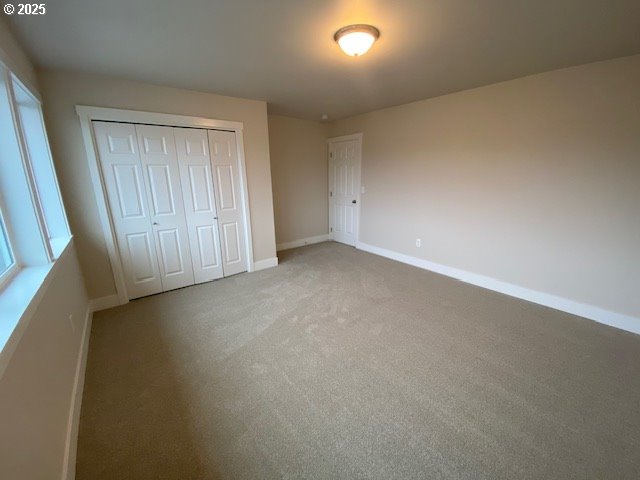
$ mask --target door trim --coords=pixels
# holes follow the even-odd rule
[[[362,145],[363,133],[354,133],[356,134],[342,135],[344,136],[331,137],[326,140],[327,144],[339,142],[343,141],[358,140],[360,141],[360,145],[361,143]]]
[[[334,237],[331,222],[331,201],[330,188],[331,186],[329,181],[331,174],[330,168],[331,166],[331,157],[330,159],[331,144],[340,142],[356,140],[359,144],[358,174],[359,182],[357,186],[357,219],[355,227],[355,248],[359,243],[360,220],[361,212],[362,164],[363,133],[356,133],[352,134],[328,138],[326,141],[327,145],[327,168],[328,175],[327,194],[329,221],[329,240],[335,240]]]
[[[236,143],[240,172],[241,195],[244,212],[245,234],[245,243],[247,262],[247,272],[255,271],[249,204],[243,136],[243,123],[239,122],[170,114],[88,106],[76,105],[76,111],[79,117],[86,154],[103,233],[112,270],[118,298],[121,305],[129,302],[120,255],[115,238],[115,230],[112,222],[106,194],[106,189],[99,162],[96,142],[92,126],[92,121],[106,121],[141,124],[161,125],[171,127],[186,127],[216,130],[225,130],[235,132]]]

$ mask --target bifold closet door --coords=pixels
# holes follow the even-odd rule
[[[222,248],[222,263],[225,276],[247,271],[247,261],[245,245],[244,218],[244,211],[242,203],[239,166],[236,144],[235,132],[213,130],[209,130],[208,134],[211,160],[213,171],[215,197],[217,208],[218,224]]]
[[[130,299],[195,284],[183,203],[178,164],[173,129],[168,127],[101,122],[94,122],[94,129],[112,216],[125,277],[128,294]]]
[[[182,191],[173,128],[169,127],[145,125],[135,125],[138,138],[141,162],[149,188],[147,189],[152,225],[156,242],[156,247],[164,292],[170,290],[194,284],[194,278],[187,226],[185,218]]]
[[[138,141],[134,125],[102,122],[93,122],[96,142],[117,242],[125,277],[125,282],[129,298],[135,298],[158,293],[163,291],[153,231],[151,225],[145,182],[139,155]]]
[[[98,152],[129,297],[136,298],[236,274],[247,270],[244,209],[242,202],[239,164],[235,132],[93,121]]]
[[[195,282],[200,283],[223,277],[223,273],[216,207],[209,149],[209,144],[206,130],[187,128],[174,128],[174,133],[181,179],[186,221],[189,235]]]

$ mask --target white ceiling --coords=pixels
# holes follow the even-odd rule
[[[62,68],[103,74],[153,83],[268,101],[269,112],[319,120],[324,112],[333,119],[572,65],[640,53],[640,0],[56,0],[48,2],[46,16],[11,16],[11,26],[38,66]],[[345,56],[331,38],[337,29],[349,23],[371,23],[379,28],[382,36],[366,56],[355,58]]]

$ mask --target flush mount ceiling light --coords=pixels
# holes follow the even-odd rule
[[[374,26],[363,24],[356,24],[343,27],[334,34],[334,39],[345,53],[350,56],[360,56],[366,53],[380,36],[379,30]]]

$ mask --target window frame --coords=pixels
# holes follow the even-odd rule
[[[0,94],[7,96],[7,112],[11,117],[6,123],[8,128],[13,127],[13,131],[6,134],[15,136],[17,151],[20,158],[11,157],[10,161],[15,160],[15,168],[22,172],[26,184],[24,197],[21,201],[30,203],[30,215],[33,226],[33,235],[40,237],[37,248],[39,252],[33,253],[31,249],[36,248],[33,244],[26,250],[20,239],[24,233],[17,235],[12,227],[14,223],[20,221],[8,206],[12,205],[11,200],[0,195],[0,219],[6,233],[8,247],[13,263],[6,271],[0,274],[0,295],[10,285],[12,280],[24,269],[33,266],[44,266],[53,264],[63,253],[72,238],[55,168],[44,118],[41,99],[0,59],[0,77],[3,90]],[[26,94],[29,100],[37,111],[38,128],[42,128],[42,157],[38,156],[37,162],[48,162],[47,168],[52,170],[52,181],[55,189],[56,199],[60,205],[59,218],[55,219],[66,227],[64,234],[53,237],[48,226],[43,203],[46,199],[42,197],[38,184],[39,176],[35,173],[34,160],[30,152],[30,146],[27,130],[30,128],[20,110],[20,105],[16,96],[16,88],[21,89],[21,95]],[[35,254],[40,259],[36,261],[26,261],[25,256],[32,258]]]
[[[41,100],[9,69],[5,67],[9,77],[10,99],[13,114],[23,159],[24,170],[28,181],[31,192],[34,207],[37,212],[37,218],[45,245],[46,253],[50,262],[55,261],[60,255],[71,237],[71,233],[62,196],[60,190],[43,113]],[[45,181],[35,173],[34,160],[31,154],[31,147],[26,119],[20,110],[21,102],[17,99],[16,87],[22,91],[37,110],[37,117],[38,127],[43,138],[43,153],[46,157],[47,167],[52,173],[52,178],[55,188],[55,197],[54,201],[58,203],[59,210],[56,214],[61,216],[56,220],[64,225],[64,235],[56,234],[52,231],[53,218],[48,218],[44,205],[44,201],[51,201],[51,198],[43,199],[39,181]]]
[[[18,72],[9,67],[10,63],[0,48],[0,207],[5,235],[13,263],[0,276],[0,379],[16,347],[55,276],[72,251],[73,236],[70,229],[53,159],[40,96],[32,84],[23,80]],[[24,104],[17,102],[16,93],[36,110],[25,113]],[[59,201],[59,208],[50,208],[52,200]],[[46,221],[51,222],[53,237],[49,235],[50,230]]]
[[[41,205],[41,200],[39,196],[33,172],[32,163],[19,114],[18,107],[13,84],[15,80],[15,76],[8,67],[4,66],[4,70],[5,82],[9,99],[9,104],[12,116],[14,127],[14,132],[18,141],[18,145],[20,152],[20,160],[22,164],[22,169],[26,177],[28,183],[31,200],[35,213],[37,222],[39,227],[39,232],[44,242],[45,254],[51,263],[54,259],[48,240],[48,232]]]
[[[4,272],[0,272],[0,292],[10,282],[19,271],[21,267],[19,260],[16,255],[11,232],[9,226],[5,220],[5,217],[3,213],[3,200],[0,196],[0,228],[3,229],[6,242],[6,246],[12,259],[12,262]]]

